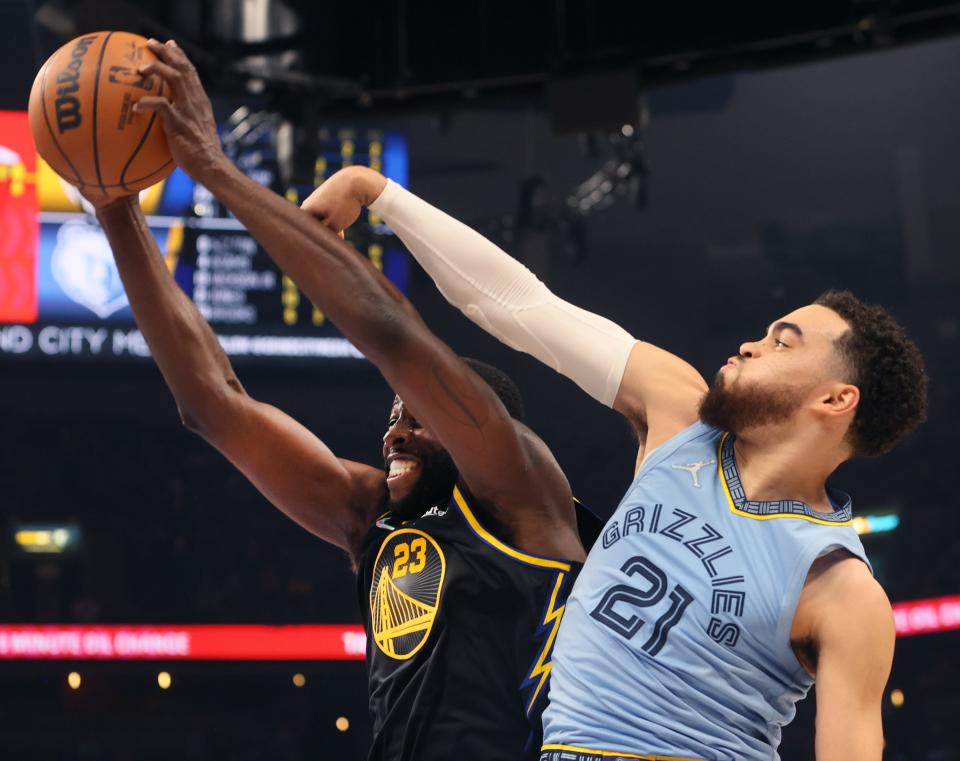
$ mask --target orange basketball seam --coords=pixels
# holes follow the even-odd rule
[[[134,151],[121,171],[119,178],[121,187],[128,190],[125,177],[127,171],[146,141],[153,127],[157,117],[157,112],[152,112],[148,125]],[[164,79],[160,78],[160,86],[157,95],[162,97],[164,85]],[[143,177],[148,177],[154,172],[151,172]],[[132,182],[137,182],[142,178],[132,180]],[[168,161],[162,166],[166,166]]]
[[[103,61],[108,43],[114,32],[109,32],[102,45],[95,74],[92,107],[92,129],[94,160],[95,169],[98,183],[102,193],[106,194],[106,187],[102,180],[102,175],[99,161],[98,138],[98,100],[101,70]]]
[[[160,167],[146,174],[139,177],[127,180],[127,184],[133,183],[137,183],[160,172],[166,168],[169,164],[173,163],[173,159],[171,157]],[[121,183],[116,183],[114,184],[104,184],[102,188],[122,188],[127,189],[125,184]]]

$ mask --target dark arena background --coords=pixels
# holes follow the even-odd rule
[[[921,345],[930,377],[930,420],[892,455],[841,467],[832,484],[853,494],[857,526],[878,577],[894,604],[899,640],[883,707],[886,760],[960,760],[960,514],[957,435],[960,406],[960,6],[952,3],[885,0],[757,4],[556,2],[353,3],[295,0],[0,0],[0,665],[0,759],[81,760],[363,759],[371,736],[356,583],[344,553],[310,536],[269,505],[220,455],[185,428],[136,328],[104,238],[73,192],[36,155],[25,117],[30,86],[41,63],[64,42],[87,31],[121,29],[180,43],[211,93],[226,150],[249,174],[295,202],[342,165],[369,164],[488,235],[532,269],[559,295],[691,360],[707,378],[772,316],[787,312],[834,286],[887,305]],[[392,395],[382,379],[204,189],[178,170],[141,201],[171,269],[217,331],[248,391],[301,420],[343,457],[378,464]],[[580,499],[606,518],[630,483],[635,449],[626,423],[527,356],[510,352],[451,309],[383,222],[366,215],[347,237],[410,297],[431,327],[458,352],[494,362],[512,373],[525,393],[529,422],[552,447]],[[813,696],[783,734],[783,761],[814,761]]]

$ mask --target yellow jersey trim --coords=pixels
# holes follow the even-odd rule
[[[481,525],[467,503],[459,488],[455,485],[453,495],[457,505],[469,525],[478,536],[489,545],[501,552],[521,562],[538,567],[555,569],[569,572],[572,566],[569,562],[528,554],[506,544],[494,536]]]
[[[853,524],[853,518],[847,521],[831,521],[819,519],[807,515],[790,513],[786,513],[766,515],[757,515],[738,508],[730,492],[723,469],[723,445],[731,433],[727,432],[722,436],[718,445],[716,458],[719,478],[726,496],[729,508],[732,513],[756,520],[766,520],[788,518],[804,520],[812,523],[834,527],[849,526]]]
[[[545,744],[540,749],[544,751],[556,750],[565,751],[570,751],[598,755],[602,757],[615,757],[635,759],[642,759],[646,761],[703,761],[700,759],[663,755],[650,755],[627,753],[627,752],[592,749],[561,744]]]

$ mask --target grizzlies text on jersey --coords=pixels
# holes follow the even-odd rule
[[[555,649],[549,705],[544,715],[544,751],[601,752],[716,761],[776,760],[782,725],[788,724],[813,681],[791,650],[790,630],[799,597],[813,560],[834,549],[844,549],[866,561],[863,548],[853,528],[849,497],[831,493],[835,512],[821,513],[798,501],[760,502],[747,500],[740,482],[730,436],[699,421],[651,452],[590,553],[570,598]]]
[[[374,737],[369,759],[429,761],[452,758],[481,761],[512,761],[538,758],[542,734],[541,716],[546,699],[553,647],[568,594],[582,564],[532,555],[510,546],[485,529],[465,495],[456,489],[447,506],[430,508],[422,517],[406,521],[388,512],[371,528],[360,550],[358,585],[368,638],[367,658]]]

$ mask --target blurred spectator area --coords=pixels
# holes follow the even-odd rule
[[[346,555],[300,528],[272,507],[222,456],[187,430],[135,427],[119,423],[91,426],[78,421],[50,422],[9,418],[0,423],[0,439],[3,443],[2,513],[5,530],[0,558],[0,611],[7,622],[260,622],[350,622],[359,620],[352,572]],[[75,523],[82,528],[82,547],[75,556],[25,555],[15,552],[12,527],[19,522]]]

